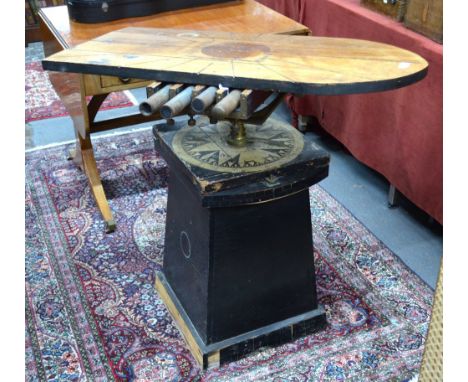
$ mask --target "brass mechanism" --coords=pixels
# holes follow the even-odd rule
[[[237,120],[232,123],[231,128],[230,134],[227,140],[228,144],[233,145],[231,146],[241,147],[245,146],[247,142],[247,138],[245,126],[243,121]]]
[[[155,82],[147,87],[147,99],[140,104],[140,112],[146,116],[152,115],[157,113],[166,120],[169,125],[174,125],[174,117],[184,114],[189,116],[188,125],[194,127],[197,122],[194,115],[204,115],[209,117],[212,124],[222,121],[228,121],[231,125],[229,134],[226,140],[229,145],[235,147],[243,147],[247,145],[246,125],[262,125],[281,101],[284,94],[246,89],[242,91],[237,89],[229,91],[225,88],[220,90],[213,86],[209,87],[201,85],[169,84]]]

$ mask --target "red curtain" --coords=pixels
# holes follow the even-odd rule
[[[414,203],[441,223],[443,219],[442,202],[443,183],[442,162],[442,45],[408,29],[402,24],[361,6],[358,0],[258,0],[262,3],[307,26],[314,36],[343,37],[363,39],[387,43],[416,52],[429,62],[428,76],[420,82],[404,88],[385,92],[357,95],[335,96],[308,96],[300,98],[291,97],[289,103],[294,113],[302,115],[314,115],[325,129],[347,147],[350,152],[359,160],[382,174],[401,192]]]

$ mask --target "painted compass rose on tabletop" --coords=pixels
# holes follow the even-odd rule
[[[245,125],[247,139],[245,145],[237,146],[229,144],[230,122],[219,122],[215,124],[202,123],[194,127],[188,127],[180,130],[175,136],[172,145],[175,153],[185,162],[212,171],[233,173],[244,172],[258,172],[276,168],[294,159],[302,152],[304,145],[301,133],[287,124],[276,121],[268,121],[264,124],[259,126],[255,125]]]

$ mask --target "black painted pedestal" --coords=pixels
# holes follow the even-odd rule
[[[174,153],[172,145],[173,137],[182,126],[155,125],[154,131],[156,148],[166,160],[170,170],[163,272],[156,274],[156,288],[176,321],[193,355],[204,368],[237,359],[263,346],[273,346],[293,340],[323,328],[326,323],[324,309],[317,304],[310,209],[308,188],[328,175],[329,155],[305,138],[304,149],[296,159],[274,170],[244,175],[218,174],[183,162]],[[218,187],[213,191],[206,191],[206,179],[216,174]]]

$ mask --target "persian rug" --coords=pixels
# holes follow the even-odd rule
[[[195,363],[175,325],[153,287],[155,271],[162,267],[168,172],[165,161],[154,151],[151,130],[146,130],[124,135],[95,139],[96,156],[106,192],[117,223],[117,231],[107,235],[101,217],[94,204],[86,178],[67,157],[69,144],[26,153],[26,247],[25,268],[26,296],[25,365],[27,381],[269,381],[407,381],[417,375],[429,322],[433,291],[341,205],[317,185],[310,189],[312,211],[314,248],[310,255],[315,256],[319,299],[326,309],[328,325],[323,331],[275,348],[264,348],[239,361],[203,372]]]
[[[38,120],[67,116],[68,112],[55,91],[49,79],[48,73],[42,70],[42,66],[40,61],[34,61],[25,63],[25,119],[26,123]],[[109,95],[102,105],[100,110],[106,110],[116,108],[133,106],[134,104],[127,96],[124,92],[116,92]]]

